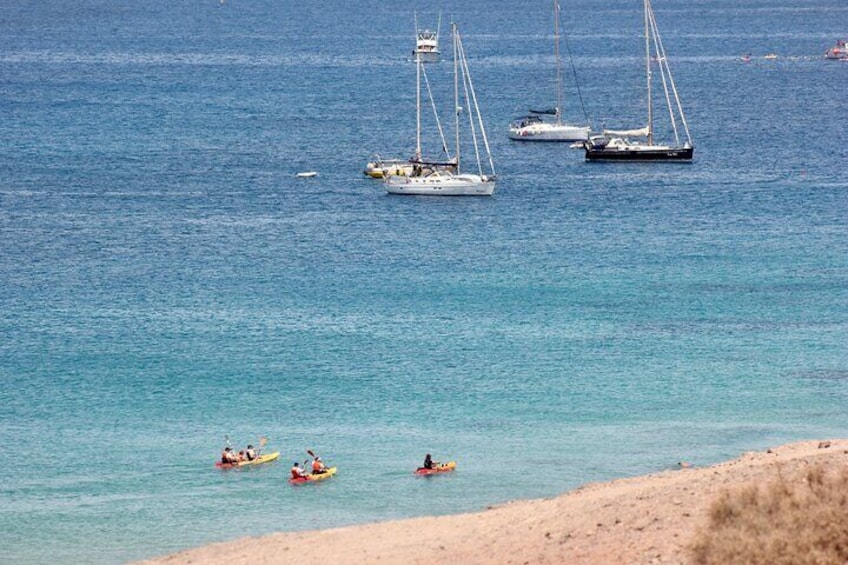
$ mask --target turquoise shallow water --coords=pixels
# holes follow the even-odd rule
[[[848,259],[844,90],[848,66],[820,57],[844,31],[848,9],[839,3],[754,2],[743,9],[730,2],[654,3],[695,140],[696,161],[686,166],[588,164],[565,147],[520,145],[505,139],[507,122],[548,95],[552,60],[546,18],[504,2],[464,4],[459,19],[501,178],[494,199],[392,198],[360,172],[371,153],[405,155],[413,149],[414,69],[405,58],[410,49],[413,5],[360,4],[347,17],[326,17],[348,5],[305,8],[285,3],[134,4],[83,0],[57,7],[4,4],[0,56],[0,438],[13,465],[0,485],[0,542],[10,563],[118,563],[246,535],[478,509],[508,499],[549,496],[586,482],[657,471],[684,459],[701,466],[788,440],[845,436],[848,367]],[[586,108],[595,124],[640,116],[639,7],[580,2],[564,13]],[[262,468],[223,473],[211,467],[227,435],[240,444],[266,436],[283,458]],[[289,488],[287,467],[310,447],[341,468],[337,478],[312,488]],[[460,463],[454,475],[425,481],[410,475],[426,451]],[[520,476],[514,470],[542,468],[544,481]],[[315,180],[295,179],[300,170],[318,170]],[[431,79],[450,69],[433,65]]]

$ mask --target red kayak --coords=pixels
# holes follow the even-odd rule
[[[424,476],[450,472],[454,471],[456,467],[456,461],[449,461],[451,462],[444,463],[429,469],[423,467],[419,467],[415,472],[416,475],[424,475]]]

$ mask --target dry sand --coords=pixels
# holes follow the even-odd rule
[[[706,523],[710,504],[721,490],[755,482],[766,482],[777,476],[778,470],[785,476],[819,463],[831,468],[848,465],[848,440],[798,442],[764,451],[747,453],[735,460],[703,468],[685,468],[639,477],[589,484],[555,498],[513,502],[476,513],[439,517],[428,517],[308,532],[282,533],[210,545],[143,562],[147,565],[216,564],[256,565],[294,563],[370,564],[412,564],[453,563],[476,564],[669,564],[687,562],[687,547],[697,529]]]

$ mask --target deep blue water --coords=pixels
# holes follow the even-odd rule
[[[370,155],[408,156],[414,147],[413,12],[433,27],[440,7],[406,3],[189,2],[72,1],[59,4],[0,1],[0,426],[8,466],[0,490],[0,544],[9,563],[120,563],[243,535],[473,510],[514,498],[550,496],[583,483],[667,469],[682,459],[703,466],[750,450],[801,439],[845,436],[848,393],[848,114],[844,109],[848,65],[822,59],[825,49],[848,32],[848,8],[843,1],[655,1],[654,8],[693,135],[697,155],[693,164],[585,164],[581,152],[558,145],[521,145],[505,138],[510,119],[554,96],[549,8],[473,0],[443,12],[443,33],[452,14],[460,24],[500,178],[494,198],[442,199],[391,196],[361,172]],[[586,111],[595,126],[633,127],[644,113],[639,1],[564,3],[564,24]],[[280,462],[241,472],[219,472],[211,467],[227,435],[241,445],[266,435]],[[340,467],[339,477],[313,488],[290,488],[285,481],[290,463],[312,448]],[[410,472],[427,451],[460,464],[454,476],[418,481]],[[450,62],[427,67],[438,94],[448,92]],[[580,115],[577,92],[569,88],[566,109],[572,118]],[[517,478],[515,468],[542,468],[544,477]],[[295,179],[301,170],[319,171],[316,179]]]

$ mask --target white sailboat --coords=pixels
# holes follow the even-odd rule
[[[421,149],[421,60],[417,58],[417,121],[416,154],[411,161],[415,167],[413,174],[408,176],[389,175],[383,180],[386,191],[392,194],[457,196],[491,196],[495,191],[496,177],[488,141],[468,67],[467,60],[461,38],[456,25],[452,23],[452,29],[454,64],[454,106],[456,139],[455,144],[455,156],[447,161],[435,162],[423,159]],[[464,173],[461,168],[460,151],[460,116],[465,108],[473,108],[473,112],[468,112],[468,125],[475,152],[478,173]],[[484,174],[479,146],[481,140],[487,155],[490,174]],[[460,103],[460,89],[464,108]],[[443,138],[443,148],[447,150]]]
[[[650,0],[644,0],[645,46],[647,84],[647,126],[626,130],[604,130],[604,135],[594,136],[584,143],[586,161],[661,161],[690,162],[693,157],[693,145],[678,93],[672,77],[665,51],[659,33]],[[675,142],[669,145],[655,144],[654,139],[654,123],[652,77],[652,64],[656,64],[660,75]],[[685,134],[686,141],[681,143],[677,122],[679,119]],[[645,141],[634,141],[630,138],[645,138]]]
[[[512,122],[509,127],[508,135],[510,139],[521,141],[580,141],[588,139],[590,130],[589,126],[567,124],[562,121],[563,89],[562,70],[560,53],[559,12],[560,8],[558,0],[554,0],[554,26],[556,73],[556,108],[544,110],[530,110],[529,114]],[[546,121],[541,117],[545,115],[554,115],[554,123]]]

